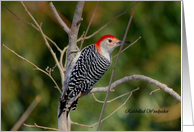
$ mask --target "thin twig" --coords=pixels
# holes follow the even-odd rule
[[[150,92],[150,95],[153,95],[151,94],[157,91],[161,90],[161,88],[157,88],[159,89],[156,89]]]
[[[59,23],[62,27],[64,31],[68,34],[70,33],[70,29],[69,28],[64,22],[59,15],[55,7],[51,1],[49,4],[49,5],[54,14],[55,17]]]
[[[100,121],[102,122],[108,118],[121,108],[123,106],[124,106],[129,99],[131,97],[132,93],[140,89],[138,88],[135,89],[130,92],[131,94],[129,95],[125,101],[126,102],[123,102],[120,106],[107,116],[103,119]],[[71,121],[72,124],[81,126],[82,127],[86,127],[91,128],[98,124],[100,122],[97,122],[91,125],[79,124],[81,123],[73,122]]]
[[[55,71],[53,70],[55,69],[57,65],[55,63],[55,67],[54,65],[53,68],[52,67],[51,71]]]
[[[109,84],[109,86],[105,99],[105,103],[103,105],[100,116],[99,121],[98,127],[97,128],[97,132],[99,129],[102,117],[106,104],[106,102],[108,98],[110,91],[111,84],[113,79],[114,74],[117,63],[120,56],[121,51],[124,44],[124,42],[125,40],[130,26],[134,13],[137,2],[135,2],[131,15],[131,16],[128,23],[125,33],[123,39],[123,41],[119,50],[119,52],[114,66],[111,77]]]
[[[129,92],[125,93],[112,99],[107,101],[107,103],[111,103],[113,101],[122,97],[131,93],[132,92]],[[94,97],[95,101],[96,101],[100,103],[104,103],[104,101],[101,101],[96,98],[93,92],[92,95]]]
[[[76,122],[71,121],[71,124],[80,126],[81,127],[86,127],[91,128],[95,125],[87,125]]]
[[[59,62],[56,56],[56,55],[50,46],[47,40],[44,35],[43,31],[42,31],[41,27],[34,18],[28,10],[24,3],[21,1],[21,3],[27,13],[31,18],[34,22],[38,28],[44,40],[46,45],[50,51],[55,61],[55,62],[57,65],[60,72],[61,77],[64,75],[63,70],[60,66]],[[62,79],[61,82],[63,85]]]
[[[89,29],[95,15],[95,13],[99,3],[99,1],[97,1],[96,5],[91,18],[85,33],[84,32],[84,36],[81,42],[80,47],[80,51],[82,48],[82,46],[84,41]]]
[[[51,79],[54,83],[56,87],[59,91],[61,93],[62,93],[58,85],[51,75],[46,71],[43,70],[33,63],[27,59],[21,56],[14,51],[7,47],[6,45],[2,44],[2,46],[3,46],[13,53],[20,58],[34,66],[36,70],[38,70],[42,72],[51,78]]]
[[[16,123],[12,128],[11,131],[17,131],[29,116],[34,109],[41,100],[41,96],[39,95],[37,95],[33,101],[27,109],[22,115]]]
[[[66,48],[65,46],[61,53],[60,58],[60,64],[63,69],[64,72],[63,61],[63,57],[65,52],[67,51],[68,47],[67,45]]]
[[[137,39],[131,44],[121,51],[121,54],[123,52],[134,44],[141,38],[141,36]],[[114,58],[119,55],[117,53],[116,55],[111,58]]]
[[[23,123],[24,126],[31,127],[44,128],[42,129],[53,130],[58,131],[58,129],[49,127],[41,126],[40,126],[35,123],[33,124],[35,125],[30,125]]]
[[[22,19],[23,18],[21,18],[14,13],[8,8],[3,4],[4,7],[12,14],[18,19],[16,20],[20,20],[25,23],[31,26],[36,29],[36,30],[40,32],[40,31],[34,24]],[[57,49],[60,53],[61,51],[61,50],[54,41],[52,41],[49,37],[44,34],[44,35],[46,38],[47,39],[52,43],[53,43],[53,44]]]
[[[130,97],[131,97],[132,93],[131,91],[131,93],[122,105],[120,106],[110,114],[106,117],[103,119],[102,119],[100,123],[112,115],[117,111],[123,106],[124,106]],[[139,90],[139,88],[135,89],[138,90]],[[97,123],[99,123],[98,121]]]
[[[114,18],[103,26],[92,34],[86,37],[85,36],[84,39],[89,39],[90,38],[97,34],[99,32],[106,27],[115,20],[121,16],[127,13],[135,4],[133,5],[125,11]],[[76,41],[78,42],[82,40],[83,40],[83,37],[81,37]],[[137,3],[138,3],[138,2],[137,1]]]
[[[27,22],[26,20],[22,19],[19,17],[7,7],[3,4],[2,6],[6,8],[9,12],[17,18],[17,20],[20,20],[32,26],[34,26],[34,28],[38,29],[31,23]]]

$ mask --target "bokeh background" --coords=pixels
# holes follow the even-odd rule
[[[142,37],[137,43],[122,53],[115,72],[114,81],[123,77],[135,74],[140,74],[148,76],[161,82],[166,84],[181,96],[181,1],[145,2],[142,1],[137,4],[132,22],[126,39],[132,42],[140,36]],[[37,95],[41,95],[41,101],[33,111],[25,122],[27,124],[35,124],[56,128],[58,122],[57,118],[58,100],[60,94],[50,78],[41,72],[33,69],[34,67],[25,61],[19,58],[1,45],[1,130],[10,130],[24,112],[32,102]],[[100,130],[109,130],[126,131],[137,130],[142,131],[163,130],[181,130],[181,107],[179,102],[167,93],[161,90],[156,92],[151,95],[149,93],[158,88],[146,82],[140,81],[131,81],[118,86],[115,91],[109,95],[109,99],[111,99],[139,87],[141,88],[133,94],[124,106],[101,124]],[[5,8],[1,6],[1,42],[16,52],[29,60],[44,70],[48,66],[52,68],[55,64],[51,54],[44,43],[43,39],[38,31],[29,25],[19,20]],[[58,24],[49,7],[49,2],[24,2],[31,13],[39,24],[42,22],[42,28],[45,34],[53,40],[61,48],[68,45],[68,36]],[[123,12],[135,3],[133,2],[104,2],[99,3],[94,19],[88,33],[90,35],[115,17]],[[77,109],[71,112],[71,119],[75,122],[90,125],[98,121],[101,110],[103,104],[96,102],[91,94],[80,99]],[[102,36],[106,34],[111,34],[122,40],[132,9],[125,14],[113,22],[93,37],[84,41],[84,47],[95,42]],[[62,14],[65,21],[69,27],[73,18],[74,12],[77,2],[53,2],[58,11]],[[3,2],[2,0],[1,5],[3,4],[19,17],[24,20],[33,23],[33,22],[19,2]],[[96,4],[96,2],[86,2],[83,13],[83,20],[79,32],[79,38],[83,33],[87,27]],[[128,109],[156,109],[163,108],[169,110],[168,114],[151,114],[145,113],[141,114],[124,113]],[[104,113],[104,117],[108,115],[122,104],[126,100],[127,95],[107,105]],[[107,86],[109,82],[113,65],[103,77],[95,86]],[[61,81],[58,69],[56,68],[51,74],[61,88]],[[72,130],[96,130],[96,126],[89,128],[72,125]],[[45,130],[40,128],[27,127],[22,125],[19,130]],[[97,93],[96,96],[99,100],[104,100],[106,93]],[[59,53],[55,47],[51,45],[59,58]],[[113,56],[118,52],[119,48],[113,52]],[[112,59],[114,65],[116,59]]]

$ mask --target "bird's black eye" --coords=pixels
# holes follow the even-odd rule
[[[111,43],[113,41],[110,39],[108,39],[108,42]]]

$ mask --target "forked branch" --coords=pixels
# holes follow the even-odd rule
[[[95,13],[99,3],[99,2],[98,0],[94,10],[91,18],[87,28],[83,36],[83,38],[80,45],[80,51],[82,48],[82,44],[83,46],[84,41],[89,29],[93,19],[95,15]]]
[[[20,20],[25,23],[31,26],[36,29],[36,30],[40,32],[40,31],[34,24],[27,21],[23,19],[18,16],[7,7],[3,4],[4,7],[12,14],[18,19],[16,20]],[[52,43],[53,43],[53,44],[57,49],[60,53],[61,51],[61,50],[54,41],[52,41],[49,37],[44,34],[44,35],[46,38],[47,39]]]
[[[61,77],[64,75],[63,70],[63,68],[61,67],[59,62],[56,56],[56,55],[50,46],[41,28],[41,27],[34,18],[28,10],[24,3],[21,1],[21,3],[27,13],[33,21],[38,28],[44,40],[46,45],[51,53],[55,61],[55,63],[56,63],[58,68],[60,72]],[[63,85],[63,80],[61,80],[61,81]]]
[[[62,92],[60,89],[58,85],[54,79],[51,75],[52,74],[50,74],[47,72],[43,70],[33,63],[27,59],[18,54],[14,51],[6,46],[7,45],[2,44],[2,46],[3,46],[10,51],[20,58],[27,62],[35,67],[35,70],[38,70],[42,72],[48,76],[49,76],[52,81],[53,81],[55,85],[55,89],[56,87],[61,94]]]
[[[84,37],[82,36],[76,41],[78,42],[84,39],[89,39],[98,33],[103,29],[113,22],[113,21],[117,19],[121,16],[125,14],[133,7],[134,7],[135,4],[133,5],[125,11],[114,18],[103,26],[92,34],[88,36]],[[137,1],[137,3],[138,3],[138,2]]]
[[[55,17],[59,23],[62,27],[64,31],[68,34],[69,34],[70,30],[69,28],[63,21],[59,15],[57,11],[52,2],[50,2],[49,5],[54,14]]]
[[[122,97],[131,93],[132,92],[128,92],[126,93],[125,93],[112,99],[107,101],[107,103],[111,103],[111,102],[116,100]],[[104,103],[104,101],[101,101],[96,98],[93,92],[92,95],[95,100],[96,101],[100,103]]]
[[[35,122],[34,125],[31,125],[23,123],[24,126],[31,127],[35,127],[44,129],[49,130],[53,130],[57,131],[59,129],[48,127],[37,125]]]
[[[131,96],[133,92],[137,91],[138,90],[140,89],[138,88],[135,89],[130,92],[130,94],[127,98],[120,106],[107,116],[103,119],[100,121],[102,122],[108,118],[116,112],[123,106],[124,106]],[[73,122],[71,121],[72,124],[77,125],[84,127],[87,127],[91,128],[98,124],[100,123],[98,122],[97,122],[91,125],[79,124],[81,123]]]
[[[153,84],[163,90],[168,93],[176,99],[181,102],[181,96],[177,93],[171,88],[170,88],[165,84],[158,81],[149,77],[142,75],[133,75],[131,76],[127,76],[120,79],[116,81],[111,84],[110,91],[113,92],[117,86],[123,83],[136,80],[139,80],[147,82],[151,84]],[[107,92],[108,88],[108,86],[104,87],[96,87],[92,89],[91,90],[84,93],[83,96],[87,95],[88,94],[103,92]],[[151,92],[151,93],[155,91],[155,90]]]
[[[137,3],[137,0],[134,4],[133,9],[131,15],[129,19],[128,25],[127,25],[123,39],[123,41],[120,47],[116,60],[115,64],[112,71],[111,77],[109,83],[109,84],[106,95],[105,99],[105,103],[103,105],[99,119],[99,124],[98,122],[97,130],[99,130],[100,125],[103,114],[106,104],[106,102],[108,98],[110,91],[111,84],[113,79],[114,74],[117,64],[118,61],[123,47],[125,39],[126,39],[128,31],[129,31],[129,29],[132,19],[134,15],[135,8]]]
[[[81,24],[80,22],[83,20],[82,15],[83,10],[85,3],[84,1],[78,1],[77,4],[74,15],[71,28],[70,29],[68,32],[69,40],[68,50],[66,56],[67,54],[65,65],[65,77],[63,81],[63,88],[62,97],[65,92],[66,92],[67,80],[69,77],[71,69],[70,65],[72,61],[76,54],[76,53],[72,51],[76,51],[77,47],[77,37],[79,29],[79,28]],[[68,119],[66,116],[66,111],[65,113],[64,111],[58,119],[58,127],[59,131],[65,131],[63,130],[70,131],[71,129],[70,117],[68,115]],[[64,48],[63,52],[65,50]]]

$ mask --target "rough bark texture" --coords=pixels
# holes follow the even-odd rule
[[[75,56],[76,54],[76,53],[72,51],[76,51],[77,43],[77,37],[80,25],[80,20],[82,20],[82,14],[85,2],[83,1],[79,1],[77,4],[75,11],[73,20],[71,28],[69,34],[68,32],[69,38],[69,45],[68,50],[66,63],[65,80],[63,86],[63,94],[66,90],[67,82],[68,77],[69,79],[70,70],[70,66],[71,62]],[[58,119],[58,130],[61,131],[70,131],[71,129],[70,118],[68,114],[68,120],[66,117],[66,112],[63,112],[59,118]]]

